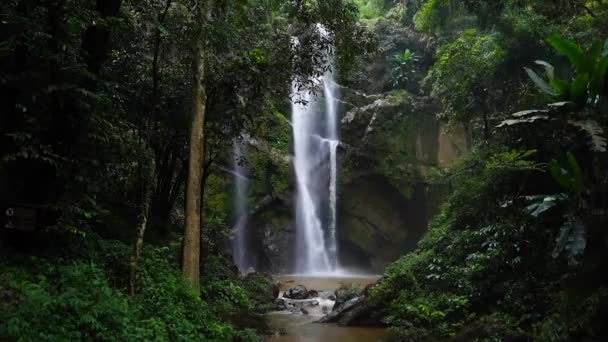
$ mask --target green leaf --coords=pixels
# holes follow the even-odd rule
[[[604,57],[608,57],[608,39],[606,39],[606,40],[603,47],[601,55],[602,59]]]
[[[535,63],[544,67],[545,69],[545,73],[550,81],[554,79],[555,73],[554,74],[555,68],[550,63],[540,60],[536,60]]]
[[[533,150],[528,150],[521,154],[521,158],[526,158],[535,154],[539,151],[535,149],[531,149]]]
[[[556,102],[548,104],[547,106],[553,109],[560,109],[565,108],[570,109],[575,105],[573,102],[569,101],[559,101],[561,102]]]
[[[529,109],[531,110],[526,110],[514,113],[514,114],[511,115],[517,117],[522,117],[534,114],[548,113],[550,111],[543,109]]]
[[[495,126],[498,128],[506,127],[515,125],[520,124],[533,123],[539,120],[548,120],[549,118],[548,116],[544,115],[537,115],[533,116],[519,119],[510,119],[502,121],[499,125]]]
[[[570,97],[572,100],[580,105],[584,105],[587,100],[587,92],[589,81],[589,73],[582,73],[577,76],[571,85],[570,92]]]
[[[570,171],[570,172],[574,178],[575,183],[575,187],[578,192],[582,191],[583,185],[583,178],[582,171],[579,165],[574,156],[571,152],[567,152],[566,156],[567,156],[568,167]]]
[[[595,70],[598,61],[601,57],[602,50],[602,46],[600,42],[598,41],[599,42],[595,42],[587,52],[585,56],[585,72],[593,73]]]
[[[568,82],[563,80],[555,79],[554,79],[550,81],[551,88],[552,87],[561,97],[565,97],[569,95],[570,91],[571,84]]]
[[[554,159],[549,164],[549,171],[558,184],[564,188],[578,195],[582,191],[583,185],[582,172],[575,158],[572,153],[568,152],[565,159],[558,161]]]
[[[564,38],[558,34],[552,34],[547,40],[549,44],[562,54],[566,56],[577,71],[581,72],[585,72],[585,60],[583,51],[578,45],[571,41]]]
[[[552,96],[556,96],[558,95],[549,84],[543,79],[535,72],[528,68],[526,67],[524,68],[530,78],[541,91],[546,94]]]
[[[608,56],[604,57],[599,61],[595,71],[592,76],[590,83],[590,87],[593,95],[602,94],[604,90],[606,82],[606,78],[608,70]]]

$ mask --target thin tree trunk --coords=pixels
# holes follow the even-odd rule
[[[182,271],[185,278],[194,289],[199,289],[200,275],[200,263],[201,201],[201,189],[203,172],[204,152],[204,130],[206,97],[205,78],[205,66],[201,42],[197,41],[193,53],[192,71],[193,75],[192,86],[193,87],[191,129],[189,149],[189,158],[188,177],[185,191],[186,199],[184,236],[182,262]],[[202,1],[198,1],[197,14],[199,25],[203,23],[202,7]]]
[[[484,140],[489,142],[491,135],[487,110],[484,110],[483,117],[483,125],[484,125],[483,129],[484,135]]]
[[[143,163],[143,169],[140,173],[140,179],[142,183],[142,194],[140,210],[136,232],[136,236],[130,258],[129,294],[134,297],[136,290],[136,281],[139,262],[145,234],[148,223],[153,192],[157,190],[153,186],[156,174],[156,169],[155,154],[149,147],[151,143],[151,126],[157,124],[156,114],[158,109],[160,76],[159,71],[159,54],[161,43],[160,29],[157,29],[155,33],[154,46],[155,46],[154,55],[152,66],[152,77],[153,81],[152,94],[152,107],[151,114],[152,123],[147,125],[145,140],[143,141],[146,151]],[[167,0],[164,9],[159,15],[159,23],[163,24],[172,0]]]
[[[152,152],[149,152],[143,167],[144,169],[140,174],[143,189],[142,198],[138,220],[138,225],[136,231],[136,236],[130,258],[129,292],[131,296],[134,296],[136,291],[136,282],[140,256],[143,247],[144,237],[148,221],[150,204],[152,196],[152,183],[154,179],[154,160],[152,156]]]

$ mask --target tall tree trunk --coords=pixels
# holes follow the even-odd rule
[[[204,152],[204,130],[206,97],[204,51],[200,41],[195,41],[196,46],[193,50],[192,72],[193,76],[192,85],[193,89],[191,127],[189,150],[189,158],[188,177],[185,191],[186,199],[184,239],[182,261],[182,271],[185,278],[195,289],[199,289],[200,273],[200,261],[201,203],[201,189],[203,172]],[[199,25],[203,24],[202,5],[203,1],[199,0],[197,6],[197,16]]]

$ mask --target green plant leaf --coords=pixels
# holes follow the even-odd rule
[[[571,84],[568,82],[563,80],[555,79],[554,79],[550,81],[551,88],[552,87],[559,95],[560,96],[565,97],[569,95],[570,91]]]
[[[558,94],[550,85],[548,82],[543,79],[535,72],[529,68],[526,67],[524,68],[530,78],[539,89],[540,90],[544,93],[551,96],[557,96]]]
[[[590,83],[590,89],[593,95],[602,94],[604,90],[607,81],[606,78],[608,70],[608,56],[604,57],[599,61],[595,71],[592,76]]]
[[[545,73],[547,77],[550,81],[554,79],[555,74],[555,70],[554,66],[547,62],[540,60],[536,60],[535,63],[544,67],[545,69]]]
[[[515,125],[520,124],[533,123],[539,120],[548,120],[549,118],[548,116],[544,115],[534,115],[534,116],[518,119],[510,119],[502,121],[499,125],[495,126],[498,128],[506,127]]]
[[[577,76],[571,85],[570,92],[570,98],[575,102],[580,105],[585,105],[587,98],[587,93],[589,81],[589,73],[582,73]]]
[[[547,106],[553,109],[561,109],[563,108],[570,109],[575,105],[573,102],[569,101],[559,101],[561,102],[556,102],[548,104]]]
[[[578,45],[571,41],[564,38],[558,34],[552,34],[547,40],[549,44],[562,54],[566,56],[578,72],[585,72],[585,60],[583,51]]]
[[[594,72],[597,65],[598,60],[601,58],[602,48],[602,44],[598,41],[594,43],[593,44],[590,49],[586,52],[585,57],[585,66],[586,70],[585,71],[590,73]]]
[[[543,109],[529,109],[531,110],[526,110],[514,113],[514,114],[511,115],[517,117],[521,117],[528,116],[534,114],[548,113],[550,111]]]
[[[549,171],[558,184],[564,188],[578,195],[582,190],[583,186],[582,171],[574,156],[571,152],[568,152],[565,159],[558,161],[554,159],[549,164]]]

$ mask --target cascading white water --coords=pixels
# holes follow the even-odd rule
[[[327,134],[328,140],[330,172],[329,177],[329,237],[328,246],[330,253],[330,260],[334,270],[338,269],[336,228],[337,226],[337,149],[339,145],[339,135],[337,105],[338,94],[333,72],[326,72],[323,78],[324,93],[327,113]]]
[[[338,271],[336,227],[337,179],[337,148],[339,144],[337,117],[337,94],[332,72],[328,71],[322,76],[313,80],[324,89],[324,109],[321,100],[306,90],[299,90],[294,82],[292,97],[292,122],[294,142],[294,165],[296,176],[297,193],[296,198],[296,274],[321,274],[334,273]],[[329,35],[322,26],[318,26],[320,33],[325,36]],[[331,64],[332,57],[328,56]]]
[[[246,200],[248,184],[247,173],[247,169],[242,161],[245,156],[246,149],[242,142],[235,139],[233,143],[233,155],[234,196],[233,201],[235,223],[233,229],[232,249],[234,261],[240,271],[245,272],[251,265],[248,260],[247,253],[247,242],[246,238],[247,218],[247,211]]]
[[[328,140],[330,157],[330,169],[329,192],[330,217],[329,220],[329,236],[328,247],[330,255],[330,260],[332,268],[336,270],[338,266],[337,253],[337,239],[336,235],[337,219],[337,148],[340,142],[336,140]]]

